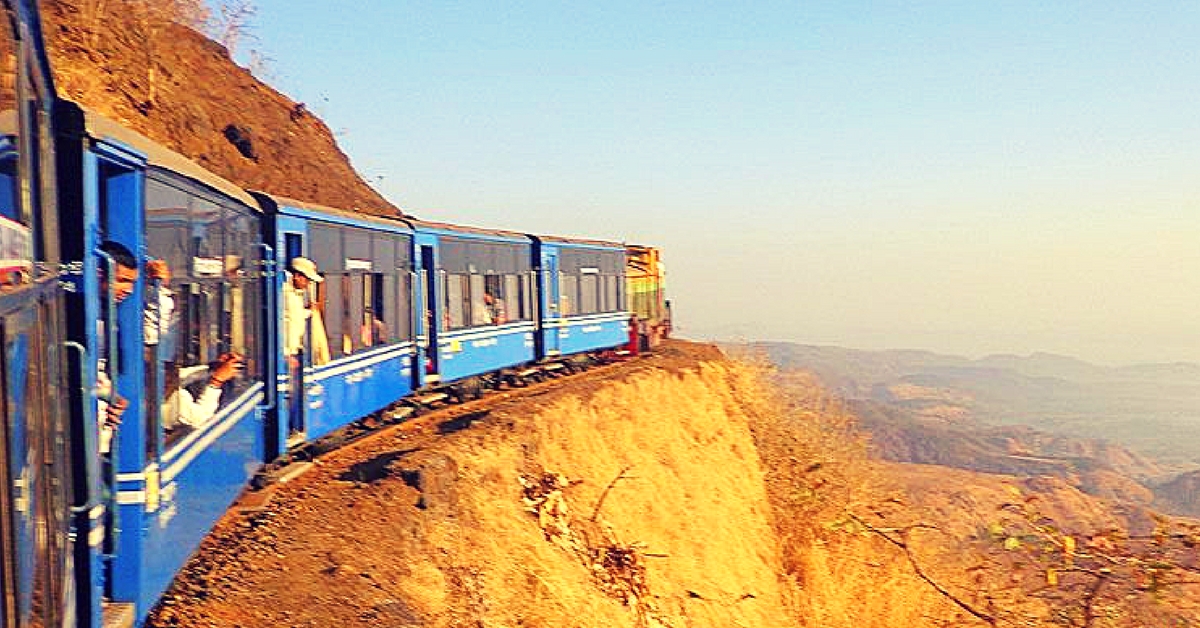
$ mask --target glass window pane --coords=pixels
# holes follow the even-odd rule
[[[146,243],[149,256],[166,262],[174,277],[191,274],[191,243],[189,225],[189,198],[187,193],[166,183],[150,177],[146,182],[145,193],[147,238]]]
[[[598,295],[598,276],[595,274],[585,274],[580,277],[580,293],[579,310],[581,314],[588,314],[595,313],[599,310],[597,301]]]
[[[396,267],[397,236],[376,234],[374,238],[372,251],[373,271],[379,273],[388,273],[394,271]]]
[[[522,296],[519,275],[508,274],[504,276],[504,288],[503,292],[505,317],[510,321],[523,320],[521,309],[521,304]]]
[[[331,357],[336,358],[344,355],[342,343],[342,323],[344,307],[342,301],[343,288],[340,273],[333,273],[325,276],[325,281],[319,284],[319,292],[321,296],[318,301],[324,324]]]
[[[561,316],[566,316],[575,313],[578,291],[578,278],[574,275],[564,273],[560,273],[560,291],[559,312]]]
[[[398,340],[397,310],[395,308],[398,304],[398,275],[394,272],[387,274],[377,274],[377,281],[379,289],[376,298],[377,302],[373,311],[374,315],[382,324],[387,332],[379,341],[384,342],[394,342]]]
[[[341,324],[341,332],[337,339],[341,347],[341,355],[349,355],[353,353],[355,346],[353,339],[355,321],[362,317],[357,311],[361,306],[361,284],[357,285],[358,291],[354,290],[356,286],[351,275],[345,273],[340,276],[341,290],[341,304],[342,309]],[[359,308],[353,307],[357,301]]]
[[[344,235],[344,255],[345,259],[342,263],[347,265],[347,270],[371,270],[372,263],[371,240],[371,234],[361,229],[345,227],[343,231]]]
[[[337,226],[314,222],[309,224],[309,252],[308,256],[316,265],[319,273],[337,272],[343,269],[343,263],[341,232]]]
[[[459,274],[447,274],[446,279],[446,304],[449,329],[459,329],[466,326],[466,319],[465,298],[467,293],[466,286],[466,276]]]
[[[191,224],[196,260],[193,260],[193,276],[216,276],[220,274],[220,265],[223,248],[222,207],[206,199],[193,197],[191,207]],[[218,266],[213,266],[207,262],[215,260]]]
[[[527,274],[521,276],[521,320],[529,320],[533,318],[533,293],[532,284],[533,280],[531,275]]]
[[[398,286],[396,296],[397,310],[391,325],[394,331],[394,338],[401,341],[408,340],[411,336],[412,309],[413,305],[410,301],[412,292],[412,275],[407,272],[402,272],[397,275]]]
[[[488,308],[485,303],[485,275],[474,274],[469,276],[469,288],[470,292],[469,297],[471,316],[471,326],[487,325],[493,322]]]

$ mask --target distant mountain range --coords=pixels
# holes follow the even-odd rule
[[[1200,516],[1200,364],[1178,363],[1107,367],[1060,355],[1037,353],[1028,356],[996,355],[975,359],[918,351],[870,351],[774,342],[727,346],[730,353],[745,352],[764,356],[781,369],[811,371],[834,393],[846,400],[871,436],[876,456],[886,460],[940,465],[990,473],[1058,476],[1088,493],[1181,514]]]

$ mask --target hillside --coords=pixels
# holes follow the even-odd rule
[[[1155,498],[1154,506],[1160,510],[1177,513],[1194,517],[1200,517],[1200,470],[1180,475],[1167,482],[1152,487]]]
[[[1183,516],[1200,514],[1200,492],[1196,488],[1194,433],[1200,429],[1200,393],[1197,364],[1163,364],[1110,368],[1049,354],[991,356],[977,360],[913,351],[872,352],[781,343],[755,343],[735,350],[764,357],[782,368],[813,373],[843,396],[870,436],[873,456],[887,461],[938,465],[992,474],[1051,475],[1090,495]],[[1139,445],[1160,456],[1145,455],[1134,446]],[[1017,425],[1023,415],[1030,425]]]
[[[101,113],[186,156],[240,186],[349,210],[393,216],[401,212],[364,182],[338,147],[331,130],[306,107],[274,90],[234,63],[224,48],[190,29],[170,22],[169,4],[136,0],[43,0],[44,28],[56,82],[62,96]]]
[[[771,386],[764,371],[725,358],[710,348],[675,341],[658,354],[436,412],[324,458],[305,477],[280,487],[266,507],[226,516],[153,615],[152,626],[468,626],[897,628],[1000,624],[1067,625],[1102,605],[1113,626],[1171,625],[1200,619],[1200,589],[1176,585],[1144,590],[1137,566],[1112,571],[1100,596],[1085,596],[1097,555],[1147,556],[1198,571],[1197,557],[1170,534],[1152,548],[1133,540],[1176,525],[1145,510],[1091,497],[1054,478],[983,474],[934,466],[873,462],[846,407],[802,374],[785,374],[786,387]],[[1041,544],[1046,522],[1053,522],[1052,538],[1079,538],[1078,575],[1064,569],[1058,586],[1046,587],[1046,569],[1064,560]]]
[[[739,409],[730,381],[733,373],[711,349],[678,344],[663,355],[514,393],[500,403],[446,411],[430,417],[423,428],[406,427],[362,447],[332,455],[297,483],[285,485],[269,509],[250,518],[228,517],[174,588],[153,623],[159,626],[245,626],[312,625],[365,626],[788,626],[780,574],[781,569],[768,500],[747,414]]]

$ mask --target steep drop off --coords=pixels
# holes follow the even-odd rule
[[[232,516],[223,523],[171,592],[153,622],[158,626],[276,626],[280,625],[395,626],[789,626],[779,579],[782,568],[758,454],[734,384],[735,372],[708,348],[678,345],[665,354],[521,391],[485,411],[456,410],[419,432],[405,430],[331,457],[295,484],[288,484],[267,512],[247,519]]]
[[[182,154],[240,186],[345,209],[381,215],[398,215],[400,211],[367,185],[350,165],[326,124],[310,112],[303,103],[295,102],[256,79],[250,72],[236,65],[224,48],[195,31],[171,22],[170,3],[141,0],[43,0],[44,27],[59,94],[117,121]]]

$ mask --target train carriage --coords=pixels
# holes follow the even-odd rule
[[[423,360],[420,382],[423,386],[449,384],[457,381],[470,388],[468,379],[536,360],[535,342],[536,318],[535,310],[532,241],[524,234],[422,221],[410,220],[416,234],[414,259],[418,260],[421,311],[418,336]]]
[[[657,248],[641,245],[627,245],[627,274],[628,298],[635,335],[631,349],[635,351],[644,351],[655,347],[671,334],[671,303],[665,297],[665,266],[661,260],[661,253]]]
[[[314,313],[305,320],[304,344],[298,357],[285,355],[284,291],[293,290],[283,272],[275,285],[276,341],[272,349],[277,361],[278,420],[281,442],[295,445],[321,437],[357,419],[387,407],[409,393],[417,384],[412,309],[413,293],[412,230],[405,222],[338,210],[284,198],[255,193],[272,220],[266,236],[273,241],[281,270],[290,268],[292,260],[302,256],[314,262],[321,279],[303,296]],[[304,363],[291,365],[293,359]]]
[[[539,356],[545,358],[589,352],[617,347],[629,343],[629,314],[626,310],[625,250],[623,245],[609,242],[542,236],[536,236],[534,254],[539,263],[538,284],[542,314],[537,332]]]
[[[62,292],[58,280],[57,207],[53,159],[51,118],[55,96],[48,63],[43,50],[36,4],[26,0],[6,0],[0,7],[0,211],[0,365],[0,571],[0,616],[5,627],[76,625],[76,590],[71,541],[75,500],[69,445],[71,435],[62,315]]]
[[[273,401],[263,380],[270,367],[265,348],[264,289],[271,276],[265,250],[259,245],[261,216],[253,199],[242,190],[142,136],[68,103],[60,103],[55,120],[61,137],[56,148],[61,184],[63,249],[72,269],[68,327],[72,340],[87,348],[85,387],[96,392],[86,393],[75,449],[90,519],[86,560],[92,614],[140,622],[189,556],[266,457],[263,423],[264,406]],[[108,243],[122,244],[142,269],[127,298],[119,299],[112,282],[99,279],[120,272]],[[245,356],[243,372],[216,385],[211,372],[216,361],[231,354]],[[100,403],[113,403],[119,398],[129,402],[117,429],[104,428]],[[150,260],[158,260],[170,270],[170,282],[151,281],[146,271]]]

